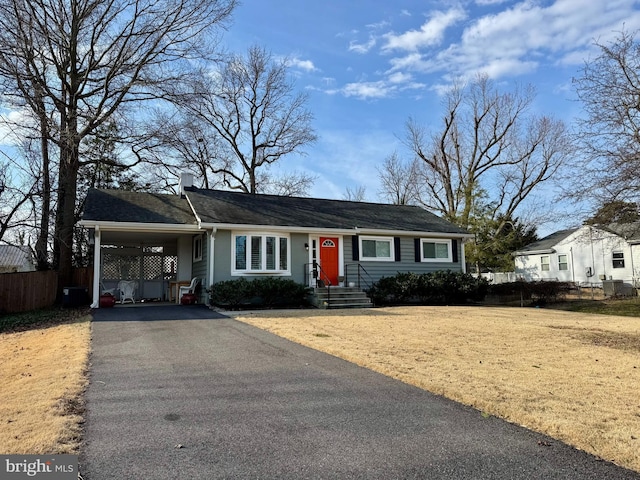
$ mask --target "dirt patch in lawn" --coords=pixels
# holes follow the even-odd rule
[[[86,385],[86,375],[90,338],[90,317],[86,316],[75,321],[56,325],[48,325],[26,331],[0,334],[0,433],[0,454],[64,454],[77,453],[80,439],[84,408],[82,394]]]
[[[542,309],[463,307],[401,307],[362,310],[250,312],[231,314],[241,320],[302,344],[328,353],[476,408],[484,415],[493,415],[546,434],[625,467],[640,471],[640,319],[636,318],[586,314]]]

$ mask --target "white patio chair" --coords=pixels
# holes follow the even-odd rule
[[[137,281],[123,281],[118,282],[118,288],[120,295],[120,299],[121,305],[128,299],[135,303],[135,291],[137,287]]]
[[[197,277],[193,277],[191,281],[189,286],[180,286],[178,292],[177,303],[181,302],[182,295],[188,293],[195,293],[195,291],[200,281],[201,280]]]
[[[116,288],[113,288],[109,289],[105,288],[103,282],[100,282],[101,295],[110,295],[114,296]]]

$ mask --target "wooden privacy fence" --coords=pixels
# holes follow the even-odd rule
[[[27,272],[0,274],[0,313],[14,313],[34,310],[49,307],[55,304],[58,290],[58,284],[57,271],[37,271],[35,272]],[[87,288],[90,295],[92,290],[93,268],[75,268],[73,274],[73,285],[67,286],[82,286]]]

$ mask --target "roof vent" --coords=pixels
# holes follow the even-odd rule
[[[181,196],[185,195],[185,188],[194,186],[193,185],[193,174],[184,172],[180,174],[179,185],[179,191]]]

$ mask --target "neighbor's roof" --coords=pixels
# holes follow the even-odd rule
[[[186,194],[203,224],[233,224],[267,226],[284,226],[310,228],[345,229],[358,229],[446,233],[466,235],[467,231],[417,206],[406,206],[301,197],[290,197],[270,195],[253,195],[237,192],[191,188],[186,188]]]
[[[27,265],[32,265],[32,258],[31,254],[26,247],[7,245],[0,245],[0,266],[5,267],[19,267]]]
[[[562,241],[579,229],[574,228],[572,229],[568,229],[555,232],[537,241],[523,247],[514,253],[514,255],[524,255],[538,253],[552,253],[554,252],[553,248]]]
[[[91,189],[88,193],[84,208],[82,219],[86,221],[117,222],[179,224],[195,225],[197,221],[186,199],[177,195],[124,191],[112,189]]]
[[[612,223],[605,226],[599,227],[612,232],[618,235],[626,240],[631,243],[640,243],[640,222],[635,222],[631,223]]]

